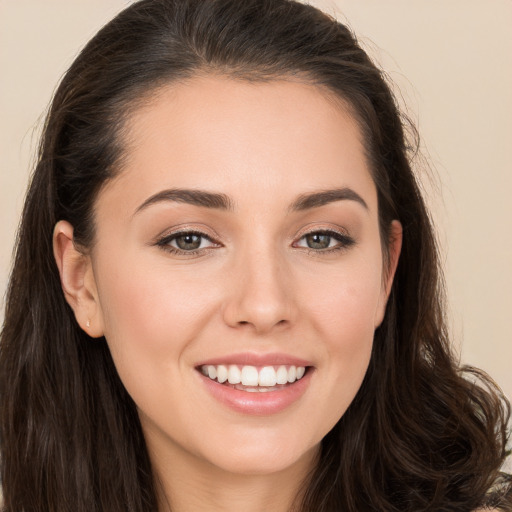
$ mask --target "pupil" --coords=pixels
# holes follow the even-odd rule
[[[315,234],[311,234],[306,236],[307,244],[309,248],[318,249],[325,249],[329,247],[331,238],[329,235]]]
[[[201,236],[192,234],[186,234],[188,235],[183,235],[176,238],[176,243],[179,248],[183,250],[191,250],[198,249],[201,244]]]

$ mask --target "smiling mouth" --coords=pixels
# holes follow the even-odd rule
[[[247,365],[242,366],[236,365],[202,365],[198,369],[204,376],[222,385],[247,392],[266,392],[277,391],[288,387],[295,382],[301,379],[307,372],[309,367],[288,365],[270,366],[259,367]]]

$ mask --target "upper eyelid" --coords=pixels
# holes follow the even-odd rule
[[[200,232],[188,231],[178,232],[168,234],[170,235],[165,235],[156,240],[156,245],[164,246],[169,245],[173,241],[181,236],[189,234],[199,236],[205,239],[209,242],[214,246],[220,247],[222,245],[214,239],[208,235]],[[177,250],[182,250],[178,248],[174,248]],[[198,250],[203,250],[201,249],[195,249]]]
[[[355,238],[347,231],[343,229],[336,229],[331,227],[327,228],[316,227],[316,228],[303,231],[300,235],[298,235],[293,239],[292,246],[296,244],[302,240],[309,235],[316,234],[321,234],[326,235],[337,240],[341,244],[337,248],[333,247],[328,249],[319,250],[311,249],[312,251],[317,252],[321,252],[326,253],[343,247],[347,248],[357,243]]]
[[[181,230],[169,233],[168,233],[167,237],[172,238],[190,234],[200,236],[208,239],[212,239],[212,236],[208,234],[201,231],[193,230]],[[166,236],[165,234],[164,237]]]
[[[211,236],[207,234],[202,232],[189,230],[184,230],[186,231],[179,231],[170,233],[167,235],[163,235],[162,239],[163,238],[170,239],[178,238],[181,236],[189,235],[193,235],[201,237],[207,239],[211,241],[214,241],[212,237]]]
[[[317,226],[309,226],[309,227],[299,231],[293,238],[293,240],[298,240],[308,235],[316,233],[323,233],[328,234],[330,233],[340,235],[340,236],[352,238],[348,230],[340,228],[337,228],[330,226],[329,227],[325,226],[323,227],[319,225]]]
[[[207,230],[191,227],[184,226],[177,229],[166,230],[161,233],[154,238],[155,242],[158,243],[164,240],[169,240],[183,235],[190,234],[201,236],[215,243],[220,243],[218,241],[219,237],[218,235],[207,232]]]
[[[154,243],[161,244],[176,238],[182,235],[191,234],[197,235],[205,238],[211,242],[218,245],[224,245],[219,241],[220,237],[216,234],[211,234],[205,229],[196,228],[191,226],[183,226],[177,229],[165,231],[161,234],[155,237]],[[290,237],[290,241],[293,243],[311,234],[318,233],[337,235],[341,237],[353,239],[352,235],[345,229],[339,227],[316,225],[314,226],[308,226],[302,229],[292,237]]]
[[[165,234],[157,238],[155,242],[152,244],[160,249],[175,255],[175,256],[190,257],[197,256],[208,253],[213,249],[222,248],[222,244],[218,242],[210,236],[205,233],[188,229],[171,232],[166,235]],[[181,236],[188,234],[196,235],[209,241],[211,245],[207,247],[200,247],[195,249],[187,250],[176,247],[171,243]]]

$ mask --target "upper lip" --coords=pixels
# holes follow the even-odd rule
[[[209,365],[215,366],[220,365],[263,366],[277,366],[282,365],[302,367],[312,366],[311,362],[298,357],[283,353],[267,353],[263,354],[259,353],[237,353],[212,358],[201,362],[196,365],[199,367]]]

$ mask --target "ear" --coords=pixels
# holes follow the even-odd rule
[[[77,321],[81,328],[91,337],[103,337],[103,319],[91,260],[89,256],[78,250],[74,243],[72,225],[66,221],[59,221],[54,228],[53,239],[53,247],[55,260],[60,274],[61,284],[66,300],[73,310]]]
[[[384,273],[382,287],[381,295],[376,313],[375,322],[375,329],[383,322],[387,301],[389,297],[398,263],[402,245],[403,233],[402,224],[397,220],[393,220],[391,224],[388,242],[388,255],[387,264],[384,269]]]

